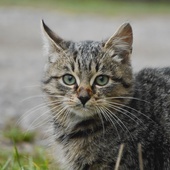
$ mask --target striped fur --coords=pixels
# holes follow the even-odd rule
[[[112,37],[105,41],[99,42],[91,41],[73,42],[64,40],[55,34],[42,21],[42,27],[44,35],[48,60],[42,84],[42,88],[47,95],[47,100],[53,116],[53,120],[54,136],[53,134],[55,156],[60,164],[60,168],[66,170],[110,170],[114,169],[119,149],[120,144],[124,143],[125,145],[119,170],[139,170],[138,153],[137,148],[139,142],[142,146],[143,162],[144,169],[149,170],[166,170],[170,169],[170,136],[169,132],[170,128],[170,68],[158,69],[146,69],[133,76],[130,59],[132,48],[132,43],[133,39],[131,26],[127,24],[122,25]],[[98,76],[103,82],[103,77],[99,77],[104,75],[107,81],[105,85],[99,85],[97,81]],[[69,76],[67,80],[74,83],[69,85],[64,80],[65,75]]]

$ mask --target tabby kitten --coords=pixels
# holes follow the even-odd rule
[[[119,170],[138,170],[140,165],[138,157],[138,144],[140,143],[142,147],[142,157],[144,170],[170,170],[170,68],[156,69],[147,68],[134,75],[132,71],[130,59],[131,57],[133,36],[132,35],[132,29],[129,23],[123,24],[114,35],[107,40],[99,42],[93,41],[72,42],[63,40],[48,28],[42,20],[43,36],[45,43],[46,54],[48,58],[48,62],[45,68],[45,72],[42,86],[43,90],[46,94],[49,107],[53,116],[53,122],[56,157],[60,164],[60,168],[66,170],[113,170],[117,161],[120,145],[124,143],[124,148],[119,166]]]

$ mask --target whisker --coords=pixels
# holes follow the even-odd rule
[[[96,106],[97,114],[98,114],[101,121],[102,126],[103,130],[103,137],[105,133],[105,131],[104,121],[102,115],[102,114],[99,108],[97,107],[99,106]]]
[[[34,119],[32,123],[28,126],[27,131],[28,132],[31,127],[35,127],[33,128],[36,129],[42,126],[47,123],[44,119],[44,121],[42,124],[42,122],[38,124],[36,122],[42,117],[46,114],[50,112],[50,110],[49,110],[45,112],[35,119]],[[32,125],[36,124],[36,126],[34,126]]]
[[[123,125],[122,122],[111,110],[106,107],[105,108],[110,116],[112,116],[110,117],[115,119],[115,117],[117,121],[118,119],[118,122],[116,121],[119,125],[122,129],[122,126],[119,124],[119,122],[125,127],[124,123]],[[121,130],[125,131],[124,130],[124,129]]]
[[[116,103],[112,103],[110,104],[108,103],[108,106],[112,107],[114,109],[114,108],[117,108],[118,110],[120,110],[119,112],[125,115],[135,122],[137,121],[134,119],[127,114],[126,113],[128,113],[134,117],[140,122],[143,124],[143,121],[138,118],[137,116],[134,115],[133,113],[130,112],[129,111],[122,108],[114,105],[120,105]],[[120,106],[121,106],[121,103]],[[121,112],[122,111],[122,112]]]
[[[20,101],[20,103],[24,102],[31,99],[38,98],[49,97],[62,98],[63,98],[63,96],[55,95],[51,95],[47,94],[49,95],[46,94],[44,95],[40,95],[30,96]]]
[[[56,103],[56,101],[53,102],[43,103],[42,103],[32,108],[27,111],[20,117],[16,123],[16,125],[20,124],[22,120],[28,117],[29,115],[30,117],[30,114],[34,113],[39,110],[43,108],[47,108],[45,107],[55,105],[60,103]]]
[[[67,107],[65,106],[66,107],[62,107],[59,111],[57,110],[52,113],[56,113],[55,117],[54,115],[53,117],[55,121],[59,119],[59,118],[63,113],[65,109],[66,111]]]
[[[34,127],[32,128],[36,129],[40,127],[44,127],[44,125],[48,125],[46,124],[50,122],[49,117],[50,116],[47,117],[42,121],[38,123],[35,122],[37,121],[47,113],[51,112],[49,111],[48,111],[46,112],[34,120],[29,127]],[[34,126],[34,123],[36,123],[36,126]],[[29,128],[28,129],[29,131]]]
[[[63,122],[65,122],[67,120],[68,116],[69,115],[71,111],[67,109],[69,108],[67,107],[66,106],[64,113]]]
[[[58,105],[54,107],[53,108],[48,110],[35,119],[29,126],[28,129],[28,131],[30,127],[38,120],[43,116],[48,113],[52,111],[58,107]],[[36,128],[40,127],[38,126],[37,124]]]
[[[39,104],[39,105],[32,108],[27,111],[17,120],[16,125],[20,124],[21,123],[23,119],[28,118],[26,117],[30,116],[30,113],[33,113],[42,108],[47,107],[46,104],[47,103],[43,103]]]
[[[141,112],[129,106],[122,104],[121,104],[114,102],[114,104],[119,105],[132,110],[140,114],[141,115],[142,115],[148,119],[155,123],[155,121],[148,116]],[[136,116],[136,118],[137,118],[137,117]],[[143,123],[143,122],[142,121],[142,123]]]
[[[122,97],[107,97],[104,99],[130,99],[144,102],[150,104],[151,104],[151,103],[145,100],[138,98],[133,97],[129,97],[125,96],[126,97],[120,96]],[[99,100],[100,100],[100,99],[99,98]]]
[[[20,101],[20,103],[22,103],[26,101],[31,99],[44,97],[47,95],[34,95],[36,96],[31,96]]]
[[[113,115],[115,119],[116,118],[123,126],[130,135],[132,139],[133,140],[132,136],[129,130],[126,126],[122,121],[122,120],[118,118],[119,117],[115,115],[117,114],[113,114],[113,112],[109,109],[106,107],[104,108],[107,109],[109,114],[113,117]],[[118,109],[115,109],[114,107],[114,109],[118,111]],[[120,124],[118,125],[121,127],[122,127]],[[122,130],[124,131],[123,127]],[[118,123],[118,122],[117,121],[117,123]]]
[[[112,119],[114,119],[114,121],[116,121],[121,128],[122,128],[119,123],[119,121],[118,123],[114,117],[110,117],[110,115],[107,110],[103,110],[105,109],[100,107],[101,110],[103,114],[104,115],[108,117],[108,120],[107,118],[105,119],[112,123],[115,128],[118,135],[119,140],[121,140],[118,130],[115,124]]]

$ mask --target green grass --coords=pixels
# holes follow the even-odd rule
[[[38,169],[43,170],[47,170],[49,165],[48,160],[44,155],[44,151],[45,152],[42,148],[35,148],[35,153],[31,154],[31,155],[27,153],[23,152],[19,152],[16,146],[14,146],[13,151],[8,151],[4,150],[3,151],[1,147],[0,160],[0,169],[3,170],[9,170],[7,169],[17,170],[21,169],[26,170],[34,170]]]
[[[140,15],[153,14],[170,14],[170,3],[166,2],[156,3],[150,3],[142,2],[144,3],[133,1],[131,2],[127,1],[129,2],[124,1],[124,2],[109,0],[47,0],[1,0],[0,2],[0,6],[11,6],[30,7],[53,10],[57,11],[61,11],[73,13],[83,13],[105,15],[111,16],[128,14],[132,15],[136,14]]]
[[[35,133],[36,132],[28,132],[26,133],[21,130],[21,128],[17,127],[13,127],[15,128],[10,128],[3,133],[3,135],[7,138],[11,139],[12,141],[16,143],[25,142],[32,142],[34,141]]]
[[[28,132],[26,133],[19,127],[12,128],[12,126],[9,127],[4,129],[0,134],[0,170],[46,170],[50,169],[51,170],[53,169],[50,162],[50,159],[45,149],[45,148],[38,146],[34,143],[35,137],[36,134],[32,132]],[[55,170],[57,170],[56,167]]]
[[[49,168],[49,161],[45,153],[44,149],[37,147],[34,148],[34,153],[30,154],[29,154],[25,152],[19,152],[16,145],[15,147],[14,145],[13,150],[10,151],[4,150],[1,148],[0,157],[0,169],[3,170],[39,170],[48,170]]]

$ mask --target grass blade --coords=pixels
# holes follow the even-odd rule
[[[5,170],[7,168],[11,161],[11,158],[9,158],[3,166],[1,170]]]
[[[119,168],[120,163],[123,151],[124,147],[124,144],[121,144],[120,147],[117,160],[116,162],[115,169],[113,170],[118,170]]]

